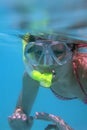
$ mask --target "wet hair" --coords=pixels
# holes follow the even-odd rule
[[[76,43],[73,43],[69,44],[71,43],[66,43],[68,47],[69,47],[72,52],[74,51],[76,47],[75,44]]]

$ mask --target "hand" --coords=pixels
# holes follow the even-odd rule
[[[55,124],[50,124],[44,129],[47,130],[74,130],[68,126],[69,125],[65,123],[60,117],[50,114],[49,114],[42,112],[36,112],[36,114],[35,118],[38,119],[47,121],[51,121]]]
[[[30,130],[31,127],[33,123],[33,117],[29,116],[31,117],[27,117],[27,115],[19,108],[12,114],[13,115],[8,117],[9,123],[10,126],[12,130]]]

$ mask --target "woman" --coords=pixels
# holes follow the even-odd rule
[[[58,40],[56,35],[55,40],[51,35],[35,36],[28,34],[26,34],[23,38],[23,59],[25,64],[26,70],[26,72],[23,77],[23,86],[22,91],[18,100],[15,110],[13,114],[9,119],[10,127],[11,125],[12,130],[20,130],[18,129],[25,130],[30,130],[32,126],[33,122],[33,117],[28,117],[28,115],[30,115],[31,110],[38,92],[39,88],[38,86],[42,86],[43,87],[48,88],[59,98],[65,100],[77,99],[77,98],[85,103],[87,103],[87,44],[78,41],[75,43],[69,43],[63,41],[65,40]],[[58,127],[54,127],[54,130],[58,130]],[[53,127],[52,125],[52,127],[47,130],[49,130]],[[56,118],[55,116],[54,119]],[[70,129],[65,129],[68,130]]]

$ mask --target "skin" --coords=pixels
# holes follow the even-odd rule
[[[12,130],[20,130],[18,129],[25,130],[30,130],[32,126],[33,122],[33,118],[29,117],[28,118],[28,114],[29,116],[31,111],[36,97],[38,93],[39,87],[39,83],[31,78],[26,72],[23,76],[23,84],[21,93],[19,98],[14,112],[12,116],[9,117],[9,123]],[[82,91],[77,80],[73,70],[72,61],[74,59],[70,59],[65,65],[59,65],[47,68],[43,68],[45,67],[43,65],[40,69],[44,71],[51,70],[49,71],[55,70],[56,74],[51,87],[52,87],[53,91],[54,91],[60,95],[64,97],[67,97],[72,98],[77,97],[79,100],[84,101],[86,97]],[[82,85],[85,86],[85,91],[87,94],[87,80],[86,76],[82,77],[82,71],[85,71],[81,68],[78,68],[81,81]],[[61,130],[59,129],[54,126],[54,130]],[[50,126],[49,129],[47,130],[51,130]],[[74,56],[75,54],[77,52],[74,52]],[[60,129],[63,130],[65,129]],[[66,130],[68,130],[67,128]]]

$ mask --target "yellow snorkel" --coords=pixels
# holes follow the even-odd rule
[[[41,86],[48,88],[51,86],[52,82],[52,77],[53,77],[51,73],[46,73],[42,74],[38,71],[37,70],[33,70],[31,74],[31,77],[35,80],[39,81]]]
[[[52,82],[53,74],[51,73],[43,73],[43,74],[38,71],[33,69],[31,65],[28,63],[26,58],[24,54],[25,48],[28,43],[29,45],[29,39],[31,35],[28,33],[26,34],[25,35],[23,39],[22,38],[23,52],[23,60],[26,66],[27,71],[28,73],[31,77],[33,79],[39,82],[41,86],[48,88],[50,88],[51,84],[52,86]]]

